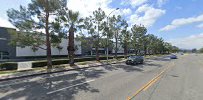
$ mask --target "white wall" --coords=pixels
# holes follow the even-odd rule
[[[120,43],[118,43],[117,46],[118,50],[117,53],[124,53],[124,49]],[[114,49],[113,47],[112,53],[115,53],[116,43],[112,43],[114,44]]]
[[[16,57],[29,56],[46,56],[46,50],[40,49],[40,48],[34,53],[31,48],[32,47],[27,47],[23,48],[19,47],[16,47]],[[68,40],[66,39],[62,39],[62,43],[61,41],[60,46],[61,46],[63,47],[61,51],[60,50],[60,55],[68,55],[67,47],[68,45]],[[77,46],[78,50],[75,51],[76,56],[77,55],[80,55],[81,53],[81,41],[75,41],[75,45]],[[52,51],[52,55],[59,55],[59,50],[56,48],[52,47],[51,49]],[[44,48],[46,48],[46,46],[41,46]]]

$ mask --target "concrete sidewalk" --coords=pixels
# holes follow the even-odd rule
[[[110,62],[108,64],[104,61],[101,60],[100,62],[96,61],[92,61],[80,62],[74,64],[76,65],[72,66],[68,65],[70,64],[54,65],[52,69],[53,70],[47,71],[46,67],[38,68],[26,71],[17,71],[13,73],[1,74],[0,75],[0,81],[4,81],[9,80],[16,79],[29,77],[42,75],[46,74],[50,74],[55,73],[68,71],[73,70],[88,68],[101,66],[104,65],[119,63],[123,62],[126,60],[124,59],[120,60],[110,60]]]

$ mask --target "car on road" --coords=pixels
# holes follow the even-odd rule
[[[177,59],[177,56],[173,54],[171,56],[170,54],[170,59]]]
[[[129,56],[127,60],[126,61],[126,62],[127,65],[134,64],[132,65],[141,64],[144,62],[144,57],[142,56]]]

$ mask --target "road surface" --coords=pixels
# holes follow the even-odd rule
[[[172,60],[165,56],[163,57],[157,57],[152,59],[146,60],[143,65],[125,65],[124,63],[120,63],[112,65],[98,67],[65,72],[48,75],[27,78],[15,80],[0,82],[0,100],[125,100],[129,99],[134,100],[201,100],[203,97],[203,60],[203,55],[190,54],[188,55],[179,55],[178,59]]]

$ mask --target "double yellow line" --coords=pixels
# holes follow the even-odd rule
[[[145,91],[156,82],[162,77],[163,73],[167,71],[170,67],[171,67],[173,66],[169,66],[166,68],[157,75],[152,79],[141,87],[141,88],[137,90],[133,96],[127,98],[127,100],[131,100],[136,96],[142,91]],[[174,66],[174,63],[173,64]]]

